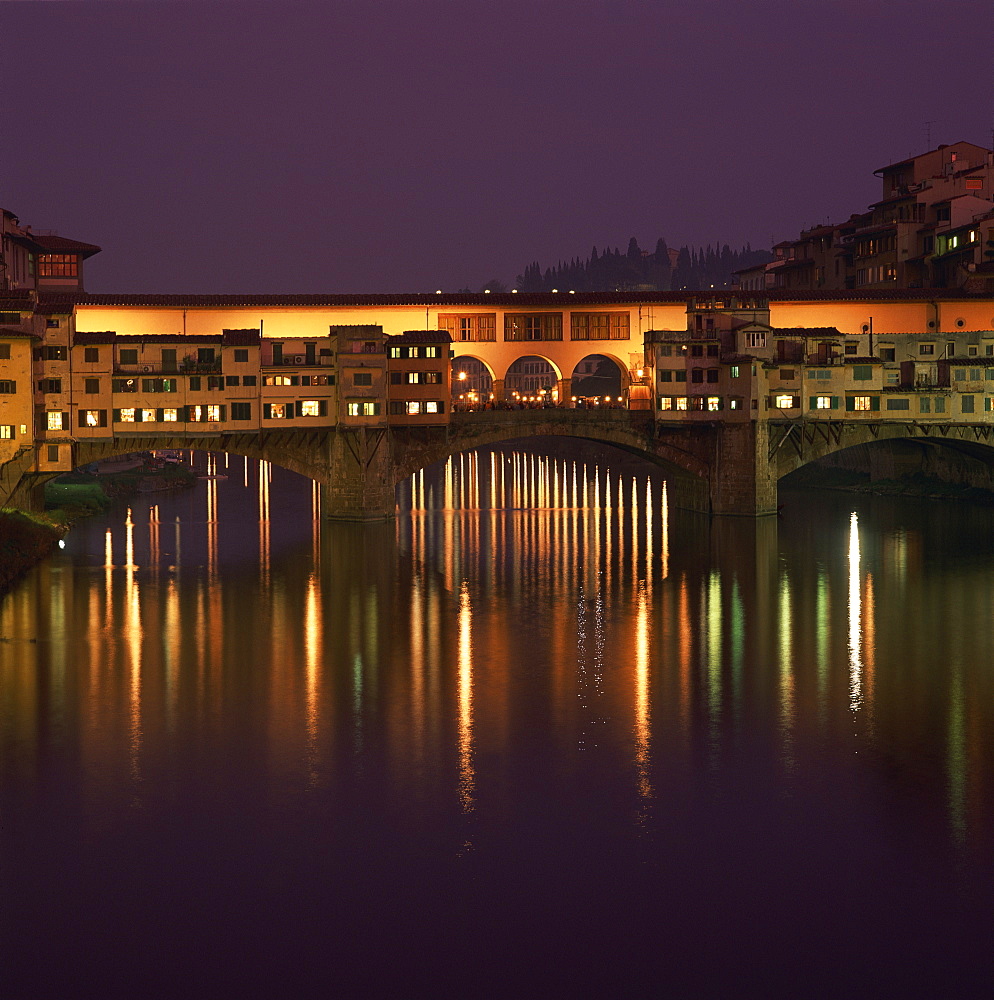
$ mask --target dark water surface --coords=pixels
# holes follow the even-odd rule
[[[3,997],[484,996],[991,996],[994,974],[994,511],[977,507],[785,492],[781,519],[713,521],[670,509],[659,473],[483,452],[402,487],[397,523],[364,527],[323,523],[312,484],[275,468],[197,456],[208,478],[190,492],[148,495],[72,530],[66,549],[0,602],[0,993]]]

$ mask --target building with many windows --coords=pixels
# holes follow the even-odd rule
[[[738,272],[741,290],[936,288],[965,287],[994,294],[994,152],[969,142],[957,142],[877,169],[882,184],[881,199],[842,223],[819,226],[802,232],[798,238],[775,244],[773,262]]]

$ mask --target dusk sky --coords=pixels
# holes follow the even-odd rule
[[[39,2],[0,3],[0,36],[4,43],[0,204],[34,227],[100,245],[104,251],[87,263],[86,288],[94,292],[390,292],[477,289],[494,277],[510,283],[531,259],[546,265],[636,238],[649,250],[660,235],[672,246],[719,242],[765,248],[813,224],[844,219],[880,197],[874,169],[942,142],[965,140],[990,147],[994,113],[994,4],[989,0],[861,0],[857,2],[702,0],[529,0],[361,0],[314,3]]]

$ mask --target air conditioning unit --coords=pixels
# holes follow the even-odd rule
[[[140,370],[144,373],[149,373],[153,371],[152,366],[148,365],[143,365]]]
[[[301,365],[305,364],[305,355],[294,355],[293,360],[294,364]]]

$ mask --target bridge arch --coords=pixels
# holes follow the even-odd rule
[[[869,421],[864,422],[806,421],[770,421],[769,438],[769,459],[773,476],[779,480],[811,463],[854,448],[868,448],[882,443],[904,449],[906,455],[916,451],[920,454],[927,449],[938,450],[948,455],[956,454],[982,464],[994,463],[994,426],[973,424]]]

